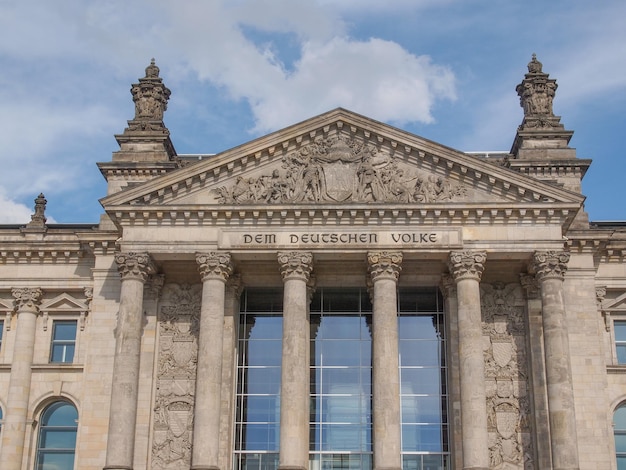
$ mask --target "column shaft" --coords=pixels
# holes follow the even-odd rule
[[[396,252],[376,252],[368,254],[369,270],[373,284],[372,352],[372,392],[374,459],[374,469],[379,470],[388,469],[398,470],[402,468],[401,453],[400,390],[398,351],[397,286],[397,280],[401,269],[402,253]]]
[[[192,470],[219,470],[219,435],[222,371],[223,338],[225,295],[225,284],[232,271],[232,265],[230,255],[226,253],[211,252],[204,254],[196,254],[203,283],[202,301],[200,318],[196,383],[192,456]]]
[[[565,308],[563,293],[563,281],[570,255],[564,252],[537,252],[534,256],[536,274],[541,289],[547,388],[553,468],[557,470],[574,470],[579,468],[578,447],[574,406],[574,399]]]
[[[309,300],[307,285],[312,268],[312,254],[304,252],[280,252],[278,256],[284,287],[281,386],[280,415],[280,470],[307,470],[309,460],[309,360],[309,320],[308,316]]]
[[[38,304],[42,294],[41,289],[13,289],[13,295],[16,299],[17,311],[17,322],[14,351],[12,360],[7,399],[7,410],[2,429],[3,438],[0,459],[3,469],[12,470],[18,470],[22,469],[22,463],[26,433],[31,381],[36,327],[36,319],[38,312]]]
[[[487,256],[484,252],[468,252],[451,252],[449,263],[449,269],[456,283],[459,342],[461,411],[463,458],[463,470],[487,470],[489,466],[488,438],[484,362],[482,343],[482,333],[479,283]]]
[[[115,258],[122,278],[119,310],[116,331],[116,341],[112,383],[111,400],[105,470],[128,470],[133,468],[135,436],[142,331],[143,327],[143,289],[146,280],[155,270],[149,255],[145,253],[118,253]]]

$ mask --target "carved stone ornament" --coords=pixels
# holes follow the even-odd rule
[[[531,61],[528,65],[528,72],[522,82],[515,88],[520,98],[520,104],[524,110],[524,122],[521,127],[524,129],[541,128],[561,128],[564,126],[559,122],[560,118],[554,115],[553,110],[553,101],[557,87],[556,79],[550,79],[548,74],[542,71],[542,64],[537,59],[534,53]]]
[[[462,279],[474,279],[480,281],[484,268],[487,256],[485,251],[454,251],[450,253],[448,263],[449,270],[455,281],[458,281]]]
[[[535,273],[537,280],[541,281],[545,279],[563,279],[566,272],[570,256],[568,252],[547,251],[543,252],[534,252],[531,268]]]
[[[14,288],[12,291],[12,295],[14,298],[15,308],[16,312],[25,311],[37,312],[43,293],[40,288]]]
[[[135,116],[134,120],[150,120],[159,121],[163,119],[164,112],[167,108],[167,103],[169,99],[171,92],[168,88],[163,85],[162,80],[159,76],[159,68],[155,65],[155,61],[153,58],[150,64],[146,69],[146,76],[139,79],[139,83],[132,85],[131,92],[135,106]]]
[[[196,253],[196,259],[201,277],[203,281],[207,279],[217,279],[225,282],[233,272],[233,265],[230,253],[222,252],[210,252],[206,253]]]
[[[117,264],[119,272],[123,280],[126,279],[136,279],[145,283],[150,275],[156,272],[156,268],[151,257],[148,253],[126,252],[119,252],[115,254],[115,260]]]
[[[158,345],[157,387],[155,396],[151,469],[156,470],[169,470],[190,469],[191,454],[195,384],[198,348],[197,341],[202,288],[201,284],[193,285],[164,284],[161,305],[158,318]]]
[[[282,277],[284,281],[291,278],[298,278],[308,282],[313,268],[313,256],[311,252],[297,251],[292,251],[288,252],[279,252],[277,256]]]
[[[420,174],[407,165],[402,166],[389,155],[373,146],[338,137],[318,140],[286,155],[282,158],[282,170],[275,169],[272,173],[253,178],[238,177],[234,185],[229,187],[223,186],[215,190],[220,204],[250,204],[319,203],[369,202],[423,203],[464,200],[467,195],[467,189],[440,176]]]
[[[370,274],[372,281],[375,282],[380,279],[390,279],[397,281],[400,273],[402,269],[401,265],[403,258],[402,252],[384,251],[378,252],[370,252],[367,254],[368,264],[368,271]]]
[[[480,286],[481,292],[481,310],[483,317],[482,329],[483,333],[485,368],[485,384],[487,404],[490,469],[534,469],[532,436],[530,421],[530,403],[528,395],[528,355],[525,335],[526,331],[524,319],[524,302],[521,284],[487,283]]]

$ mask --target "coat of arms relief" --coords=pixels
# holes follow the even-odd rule
[[[276,168],[269,174],[246,178],[239,176],[233,185],[220,187],[214,190],[220,204],[250,204],[315,203],[372,202],[423,203],[467,200],[469,189],[442,176],[422,172],[371,145],[340,137],[325,138],[318,138],[313,144],[305,145],[298,150],[287,153],[283,156],[280,169]]]
[[[191,454],[194,400],[196,375],[198,324],[200,312],[202,285],[191,285],[166,284],[163,289],[158,321],[158,359],[157,384],[154,413],[151,469],[156,470],[188,470],[191,463]]]
[[[526,329],[524,321],[524,305],[521,285],[515,283],[509,284],[497,283],[491,284],[481,283],[481,305],[483,320],[483,328],[485,367],[485,382],[487,401],[490,465],[491,469],[510,469],[531,470],[535,468],[533,454],[533,444],[531,438],[530,409],[526,343],[525,339]]]

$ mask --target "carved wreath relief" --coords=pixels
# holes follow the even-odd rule
[[[191,462],[191,454],[194,400],[197,358],[197,344],[202,285],[191,285],[165,284],[158,321],[159,339],[157,382],[154,415],[154,435],[152,447],[152,470],[189,470]]]
[[[216,189],[219,203],[228,204],[267,203],[271,204],[321,202],[332,203],[350,200],[354,202],[432,202],[462,200],[468,195],[465,187],[455,184],[440,176],[420,174],[408,165],[402,165],[386,153],[379,151],[373,146],[338,137],[325,139],[319,138],[314,143],[287,154],[282,159],[282,170],[275,169],[271,174],[250,178],[238,177],[234,185],[229,187],[223,186]]]
[[[530,405],[528,395],[527,353],[525,339],[525,326],[523,318],[523,300],[521,286],[517,284],[481,284],[481,306],[483,318],[483,337],[485,341],[485,382],[487,401],[490,469],[519,469],[530,470],[534,469],[530,424]]]

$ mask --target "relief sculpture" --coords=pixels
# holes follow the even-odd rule
[[[317,139],[314,144],[306,145],[300,149],[286,154],[282,160],[282,170],[276,169],[270,174],[249,178],[239,177],[231,187],[223,186],[214,190],[221,204],[236,204],[263,203],[270,204],[319,202],[332,203],[341,203],[349,200],[355,202],[420,202],[424,203],[457,200],[462,200],[467,196],[467,189],[459,184],[454,184],[444,177],[431,174],[421,174],[407,165],[402,166],[389,155],[378,150],[373,146],[338,137],[326,139]]]
[[[483,318],[483,336],[485,340],[485,380],[487,404],[490,464],[491,469],[513,469],[534,470],[534,465],[529,417],[530,413],[530,404],[528,394],[527,356],[523,315],[522,289],[519,284],[481,284],[481,306]]]
[[[189,285],[165,284],[159,315],[159,347],[156,394],[154,412],[154,433],[151,466],[152,470],[188,470],[191,463],[191,435],[193,427],[193,416],[197,352],[198,325],[201,301],[201,285]]]

